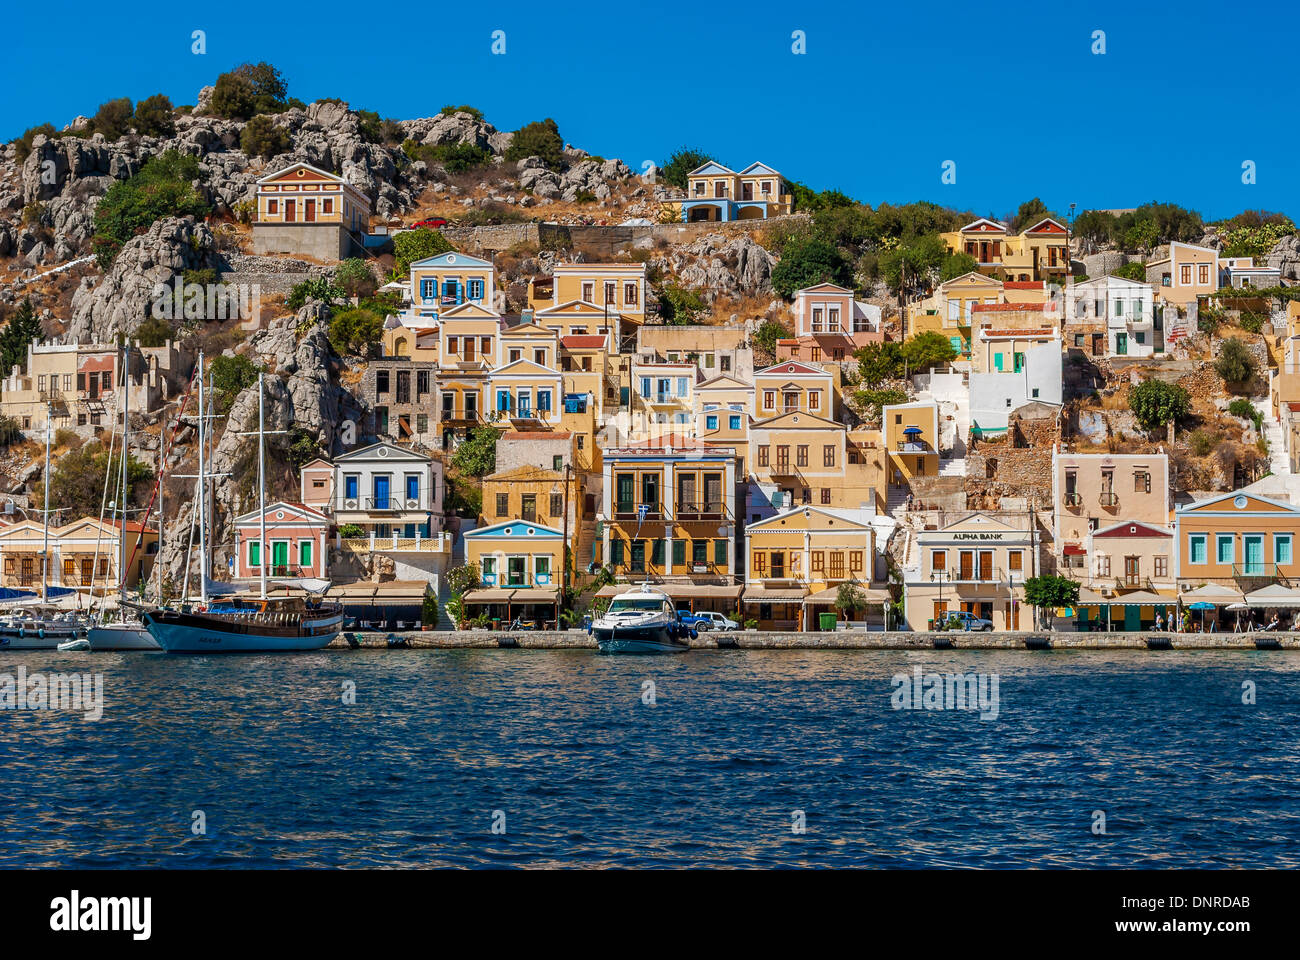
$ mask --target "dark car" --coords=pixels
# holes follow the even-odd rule
[[[413,224],[413,229],[425,228],[438,229],[447,226],[449,222],[446,218],[429,218],[417,222]]]
[[[982,631],[986,632],[994,630],[994,624],[989,620],[980,618],[966,611],[949,611],[945,617],[941,619],[946,630]]]

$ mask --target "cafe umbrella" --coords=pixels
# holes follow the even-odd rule
[[[1215,609],[1215,604],[1204,601],[1197,601],[1188,605],[1187,609],[1194,611],[1201,611],[1202,631],[1204,630],[1205,622],[1205,611]]]

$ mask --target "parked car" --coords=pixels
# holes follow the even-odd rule
[[[993,623],[989,620],[980,618],[966,611],[949,611],[946,617],[936,623],[942,622],[946,630],[982,631],[987,632],[994,629]]]
[[[681,620],[699,631],[711,630],[732,631],[739,629],[739,624],[722,614],[715,611],[705,611],[694,614],[684,611],[678,611]]]
[[[446,218],[429,218],[417,222],[413,224],[413,229],[426,228],[438,229],[447,226],[449,222]]]

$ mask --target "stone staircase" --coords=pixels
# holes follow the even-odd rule
[[[436,592],[439,603],[439,611],[436,630],[454,630],[454,625],[446,610],[446,603],[450,599],[451,593],[445,576],[438,576],[436,586]]]
[[[886,513],[900,519],[905,513],[907,498],[910,491],[906,485],[899,486],[889,485],[886,502]]]
[[[1262,417],[1262,431],[1269,448],[1270,470],[1275,475],[1282,476],[1291,474],[1289,461],[1286,452],[1281,424],[1273,418],[1268,400],[1258,400],[1251,403]]]

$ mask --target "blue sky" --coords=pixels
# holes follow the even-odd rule
[[[176,104],[193,103],[199,88],[240,61],[270,60],[286,75],[292,95],[306,101],[331,95],[399,119],[433,115],[446,103],[475,105],[501,129],[552,116],[568,142],[639,169],[645,160],[663,161],[679,144],[698,146],[734,167],[760,159],[816,189],[835,187],[868,204],[925,199],[998,217],[1035,194],[1054,209],[1131,207],[1152,199],[1179,202],[1216,219],[1246,208],[1280,210],[1294,216],[1300,134],[1288,118],[1298,35],[1295,11],[1277,2],[1236,8],[1205,2],[977,3],[916,2],[675,4],[536,3],[367,5],[326,0],[307,6],[236,1],[196,11],[181,4],[20,4],[10,12],[0,136],[7,139],[44,120],[61,126],[112,97],[166,93]],[[316,44],[296,43],[304,28],[293,10],[330,10],[308,30]],[[191,53],[193,30],[206,30],[206,55]],[[505,30],[506,54],[491,54],[494,30]],[[1257,183],[1242,184],[1242,162],[1254,161]],[[956,163],[956,184],[941,184],[942,164]],[[791,52],[796,29],[806,36],[806,54]],[[1096,30],[1105,31],[1105,54],[1092,53]],[[345,53],[332,44],[336,24],[349,46]]]

